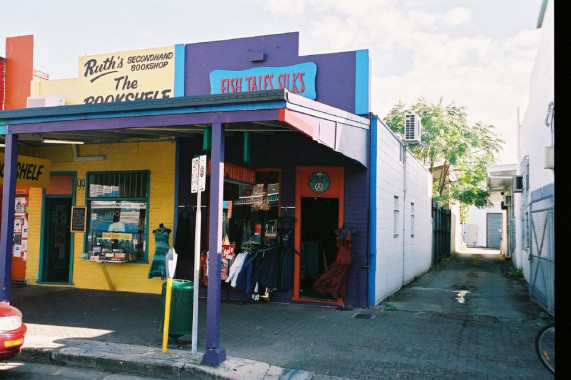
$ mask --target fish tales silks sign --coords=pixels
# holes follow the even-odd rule
[[[34,157],[18,156],[16,171],[16,187],[48,188],[50,184],[51,161]],[[0,159],[0,184],[3,184],[5,169],[4,155]]]

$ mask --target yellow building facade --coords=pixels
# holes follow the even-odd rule
[[[52,183],[47,188],[31,187],[25,191],[26,212],[21,234],[27,237],[25,244],[14,249],[21,250],[18,265],[13,265],[12,279],[24,277],[26,283],[46,285],[66,285],[82,288],[149,293],[160,293],[162,280],[156,277],[148,278],[156,247],[152,231],[161,224],[174,230],[176,203],[176,141],[157,138],[157,141],[72,145],[36,145],[20,141],[18,156],[49,160]],[[136,51],[117,52],[78,58],[78,77],[69,79],[32,81],[28,105],[38,102],[35,106],[63,105],[67,106],[175,97],[175,65],[176,45]],[[120,178],[131,173],[145,179],[145,198],[138,201],[145,219],[138,231],[132,233],[133,239],[139,246],[136,256],[126,260],[91,260],[107,250],[98,245],[100,240],[108,243],[104,233],[90,238],[90,225],[99,221],[89,202],[122,202],[116,194],[98,194],[106,197],[100,199],[89,197],[90,173],[101,176],[108,174]],[[71,208],[85,208],[84,231],[73,231],[71,214],[65,215]],[[53,277],[50,273],[64,260],[63,275]],[[64,178],[66,190],[61,194],[61,183],[53,180]],[[50,205],[61,198],[67,200],[65,205]],[[109,249],[119,255],[130,250]],[[127,230],[125,242],[131,234]],[[53,224],[62,225],[54,230]],[[47,104],[56,99],[57,103]],[[169,246],[173,238],[171,234]]]
[[[81,288],[151,293],[160,293],[162,281],[158,278],[147,279],[155,248],[155,244],[151,231],[162,223],[172,229],[174,220],[175,200],[175,162],[176,144],[169,142],[124,143],[97,145],[84,145],[77,148],[79,157],[104,156],[105,160],[83,161],[75,161],[71,146],[45,147],[28,152],[35,156],[51,160],[51,174],[63,173],[75,175],[75,206],[86,206],[86,188],[79,185],[85,182],[87,172],[119,172],[144,170],[149,172],[148,226],[146,233],[146,260],[131,262],[96,262],[84,260],[86,248],[86,233],[72,231],[71,262],[71,285]],[[46,197],[44,189],[30,187],[28,217],[28,248],[26,264],[26,283],[50,283],[41,279],[42,263],[48,253],[42,250],[42,245],[45,240],[45,221],[48,216],[43,212]]]

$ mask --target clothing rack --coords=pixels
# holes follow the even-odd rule
[[[178,207],[179,209],[184,208],[184,209],[189,208],[193,208],[191,209],[196,210],[197,206],[195,205],[178,205]],[[199,207],[204,208],[208,207],[206,206],[208,205],[202,205]]]
[[[244,270],[257,259],[260,255],[273,250],[277,250],[278,245],[274,244],[262,247],[256,243],[248,242],[241,245],[242,251],[240,254],[247,254],[242,260],[240,271]],[[256,301],[263,299],[269,300],[269,294],[270,288],[260,285],[261,289],[253,290],[255,289],[254,284],[257,282],[252,282],[251,287],[246,287],[245,292],[247,299],[251,301],[251,298]],[[225,284],[226,288],[226,297],[229,302],[230,299],[230,292],[231,284]],[[229,272],[232,267],[234,259],[229,263]]]

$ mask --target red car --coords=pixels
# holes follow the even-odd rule
[[[0,302],[0,360],[10,359],[19,353],[24,342],[24,338],[27,331],[27,326],[22,321],[22,313],[16,308],[4,302]]]

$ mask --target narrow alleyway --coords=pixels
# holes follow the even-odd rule
[[[424,311],[487,319],[520,321],[531,320],[538,317],[539,307],[531,303],[527,289],[524,282],[510,278],[505,274],[514,269],[510,261],[500,256],[498,250],[470,248],[463,251],[454,257],[444,260],[442,264],[436,266],[428,273],[408,285],[385,301],[401,311]]]

